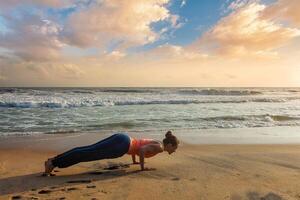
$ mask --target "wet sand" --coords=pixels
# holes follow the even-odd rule
[[[41,176],[43,169],[43,163],[46,158],[53,156],[71,147],[92,142],[96,138],[86,137],[65,137],[41,136],[43,137],[5,138],[0,140],[0,199],[107,199],[177,199],[220,200],[224,199],[241,200],[261,200],[300,199],[300,145],[292,144],[278,145],[223,145],[191,144],[183,143],[176,152],[171,156],[165,153],[146,160],[146,166],[155,169],[141,172],[138,165],[132,165],[130,155],[117,159],[83,163],[64,169],[56,169],[55,176],[47,177]]]

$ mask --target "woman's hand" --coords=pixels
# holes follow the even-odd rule
[[[140,164],[140,162],[134,162],[131,164]],[[146,163],[145,160],[144,163]]]
[[[146,167],[140,171],[155,171],[157,169],[155,168],[149,168]]]
[[[140,163],[141,171],[145,171],[145,168],[148,172],[150,170],[148,169],[153,170],[153,168],[149,168],[149,169],[144,167],[144,165],[145,161],[144,163],[145,154],[149,153],[151,153],[149,154],[154,153],[154,155],[160,152],[162,152],[162,150],[160,146],[155,144],[150,144],[142,146],[139,150],[139,159]]]
[[[139,164],[141,163],[136,161],[136,156],[134,155],[132,155],[132,164]]]

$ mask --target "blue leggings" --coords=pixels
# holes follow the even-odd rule
[[[75,148],[56,156],[52,161],[53,167],[65,168],[81,162],[96,161],[94,160],[108,159],[120,157],[127,153],[129,149],[130,143],[130,137],[125,134],[119,133],[111,136],[94,144],[88,146],[78,147]]]

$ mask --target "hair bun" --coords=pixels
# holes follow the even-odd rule
[[[167,132],[165,135],[166,138],[172,137],[173,135],[171,131],[170,130],[168,131]]]
[[[165,137],[163,140],[163,142],[164,146],[165,146],[169,144],[170,144],[175,147],[177,148],[177,147],[179,143],[179,142],[175,135],[173,135],[171,130],[170,130],[166,132]]]

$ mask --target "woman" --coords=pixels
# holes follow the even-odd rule
[[[140,164],[141,170],[145,170],[148,169],[144,167],[144,158],[148,158],[154,156],[159,153],[166,151],[171,155],[177,149],[179,142],[176,137],[171,133],[173,132],[169,131],[165,134],[165,137],[162,142],[157,140],[151,139],[138,139],[132,138],[125,134],[119,133],[111,136],[92,145],[80,147],[75,148],[61,154],[53,158],[49,158],[45,163],[45,175],[51,174],[51,173],[55,167],[64,168],[68,167],[81,162],[95,161],[96,160],[117,158],[122,156],[127,153],[132,156],[132,160],[134,164]],[[139,162],[136,162],[136,155],[139,156]]]

